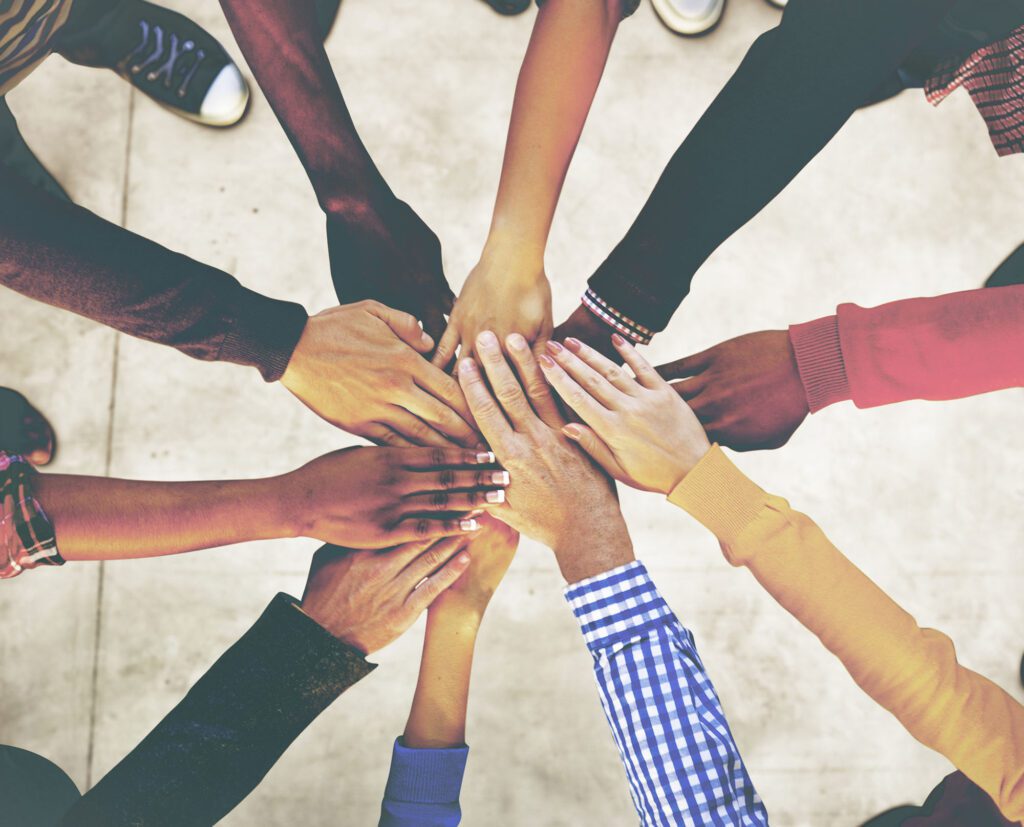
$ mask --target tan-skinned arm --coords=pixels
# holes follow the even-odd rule
[[[467,279],[433,359],[435,365],[448,365],[461,342],[467,354],[472,351],[476,335],[486,328],[493,331],[502,339],[514,331],[522,334],[531,342],[549,337],[552,327],[550,290],[544,270],[544,251],[561,189],[602,75],[622,14],[622,0],[547,0],[540,9],[518,79],[501,174],[491,226],[480,260]]]

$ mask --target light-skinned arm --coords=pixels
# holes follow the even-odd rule
[[[643,825],[698,823],[767,825],[767,816],[748,775],[721,706],[690,633],[679,622],[657,590],[643,565],[636,560],[613,487],[607,477],[560,433],[565,424],[524,337],[515,333],[505,340],[515,373],[492,332],[484,331],[475,342],[490,390],[474,360],[461,359],[458,373],[474,416],[497,456],[515,470],[505,506],[493,513],[552,547],[568,587],[564,594],[578,621],[592,659],[602,705],[625,768],[635,806]]]
[[[512,562],[518,543],[518,533],[487,515],[481,518],[482,530],[472,538],[467,548],[472,562],[456,583],[434,601],[429,609],[418,681],[404,734],[395,743],[391,767],[382,807],[380,827],[449,827],[460,822],[459,793],[468,752],[466,744],[466,721],[473,656],[482,618],[490,599]]]
[[[938,631],[923,627],[845,557],[807,516],[792,510],[784,499],[767,494],[738,470],[717,446],[710,447],[700,423],[679,396],[631,346],[618,338],[614,344],[634,376],[580,342],[567,342],[569,347],[552,347],[542,360],[547,378],[587,425],[568,425],[567,430],[612,476],[637,487],[666,494],[670,501],[688,511],[715,534],[729,563],[747,567],[766,591],[835,654],[865,693],[894,715],[915,739],[943,755],[992,798],[1006,817],[1015,822],[1024,818],[1024,707],[993,682],[959,664],[952,641]]]
[[[471,533],[479,527],[473,512],[498,507],[508,473],[491,463],[492,455],[459,449],[411,448],[351,448],[325,455],[291,472],[261,479],[195,482],[152,482],[42,473],[33,477],[36,498],[54,527],[59,551],[64,560],[122,559],[166,555],[247,541],[302,536],[364,548],[381,548],[416,540]]]
[[[488,328],[502,338],[516,331],[532,342],[549,337],[552,329],[551,293],[544,265],[544,253],[553,217],[565,177],[599,84],[623,11],[623,0],[546,0],[539,11],[517,83],[501,175],[491,225],[481,256],[462,289],[433,359],[436,365],[448,365],[461,345],[468,356],[478,333]]]

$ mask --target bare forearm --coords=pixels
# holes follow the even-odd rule
[[[465,617],[455,612],[433,612],[429,613],[418,681],[409,717],[403,737],[404,746],[415,748],[440,748],[464,745],[465,741],[465,728],[472,661],[480,618]]]
[[[369,199],[382,192],[390,193],[357,132],[324,48],[312,0],[297,0],[285,3],[268,0],[221,0],[221,4],[236,39],[256,79],[283,127],[307,173],[322,207],[328,214],[363,210]]]
[[[182,482],[148,482],[66,475],[46,474],[37,479],[37,497],[53,524],[62,556],[67,560],[121,559],[159,556],[253,540],[290,536],[277,486],[272,479],[236,481]]]
[[[488,244],[507,242],[541,257],[564,179],[594,98],[621,16],[621,0],[546,0],[538,15],[517,84],[502,172]]]

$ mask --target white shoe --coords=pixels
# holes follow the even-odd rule
[[[675,33],[686,36],[694,36],[703,34],[711,30],[720,21],[727,0],[651,0],[654,9],[664,24]]]
[[[785,9],[787,4],[788,0],[767,0],[768,3],[780,9]]]
[[[223,67],[216,77],[203,98],[200,108],[198,121],[213,126],[226,126],[236,124],[245,112],[249,98],[249,88],[234,62]]]

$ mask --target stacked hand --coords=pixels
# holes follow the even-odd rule
[[[497,508],[505,499],[504,489],[510,479],[508,473],[493,463],[493,454],[453,448],[363,448],[346,449],[325,455],[284,476],[266,481],[279,495],[284,519],[292,521],[291,533],[351,547],[376,548],[476,531],[480,526],[474,518],[483,510]]]
[[[707,436],[693,412],[636,350],[621,337],[611,337],[617,353],[632,371],[632,375],[590,347],[574,339],[568,339],[565,346],[550,341],[547,353],[539,358],[545,375],[564,401],[586,424],[568,424],[563,430],[612,476],[629,485],[649,491],[670,492],[700,460],[710,447]]]
[[[724,342],[703,352],[659,367],[658,372],[668,380],[683,380],[672,385],[678,394],[685,399],[713,439],[735,450],[776,449],[786,443],[810,412],[787,330],[775,330],[746,334]]]
[[[433,349],[433,340],[421,328],[414,317],[370,300],[328,309],[309,319],[281,381],[284,386],[325,420],[372,441],[393,446],[431,445],[440,446],[458,445],[474,446],[480,443],[457,382],[423,358]]]

